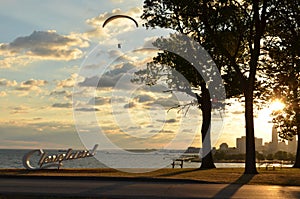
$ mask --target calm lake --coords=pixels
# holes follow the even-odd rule
[[[116,168],[171,168],[172,160],[178,158],[182,154],[177,152],[159,153],[130,153],[104,152],[98,151],[96,157],[90,157],[82,159],[70,160],[63,162],[63,168],[105,168],[109,167]],[[22,162],[22,157],[31,150],[24,150],[0,149],[0,162],[1,160],[0,168],[24,168]],[[240,168],[244,167],[244,163],[215,163],[217,168]],[[201,164],[197,162],[184,162],[183,165],[184,168],[198,168]],[[57,150],[45,150],[43,151],[50,155],[64,153]],[[32,164],[37,163],[40,157],[36,155],[31,158]],[[283,165],[289,167],[293,165]],[[265,165],[257,165],[262,167]],[[280,166],[279,164],[274,166]]]

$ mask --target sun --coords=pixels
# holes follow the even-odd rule
[[[273,111],[279,111],[284,109],[285,105],[284,103],[279,100],[276,100],[272,101],[269,107],[270,110]]]

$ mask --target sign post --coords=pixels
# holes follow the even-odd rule
[[[73,151],[73,149],[68,149],[66,153],[49,155],[41,149],[39,149],[33,150],[24,155],[23,160],[23,166],[28,170],[38,170],[47,168],[52,167],[57,167],[58,170],[63,165],[62,162],[68,160],[73,160],[83,158],[92,157],[96,154],[96,150],[99,144],[95,144],[97,145],[94,145],[93,149],[89,151],[85,150],[79,151]],[[35,154],[36,152],[40,158],[37,166],[32,166],[30,162],[30,160],[33,154]]]

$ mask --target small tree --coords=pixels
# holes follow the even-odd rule
[[[268,154],[266,157],[267,160],[273,160],[274,159],[274,155],[272,154]]]
[[[265,160],[265,156],[263,154],[256,151],[256,156],[257,160],[262,161],[260,160]]]
[[[274,159],[281,160],[288,160],[288,153],[285,151],[279,151],[274,154]]]

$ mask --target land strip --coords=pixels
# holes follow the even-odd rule
[[[120,179],[137,178],[140,180],[185,180],[206,183],[233,184],[267,185],[299,186],[300,186],[300,169],[290,168],[272,168],[267,170],[263,168],[258,169],[259,174],[255,175],[243,175],[244,168],[220,168],[207,170],[191,169],[183,169],[179,168],[171,169],[161,169],[150,172],[144,172],[140,169],[140,173],[132,173],[137,171],[132,169],[131,172],[124,172],[108,168],[102,168],[100,169],[62,169],[58,170],[52,169],[34,171],[30,171],[23,169],[0,169],[0,177],[26,177],[33,176],[37,177],[39,176],[46,177],[46,176],[54,178],[87,178]]]

